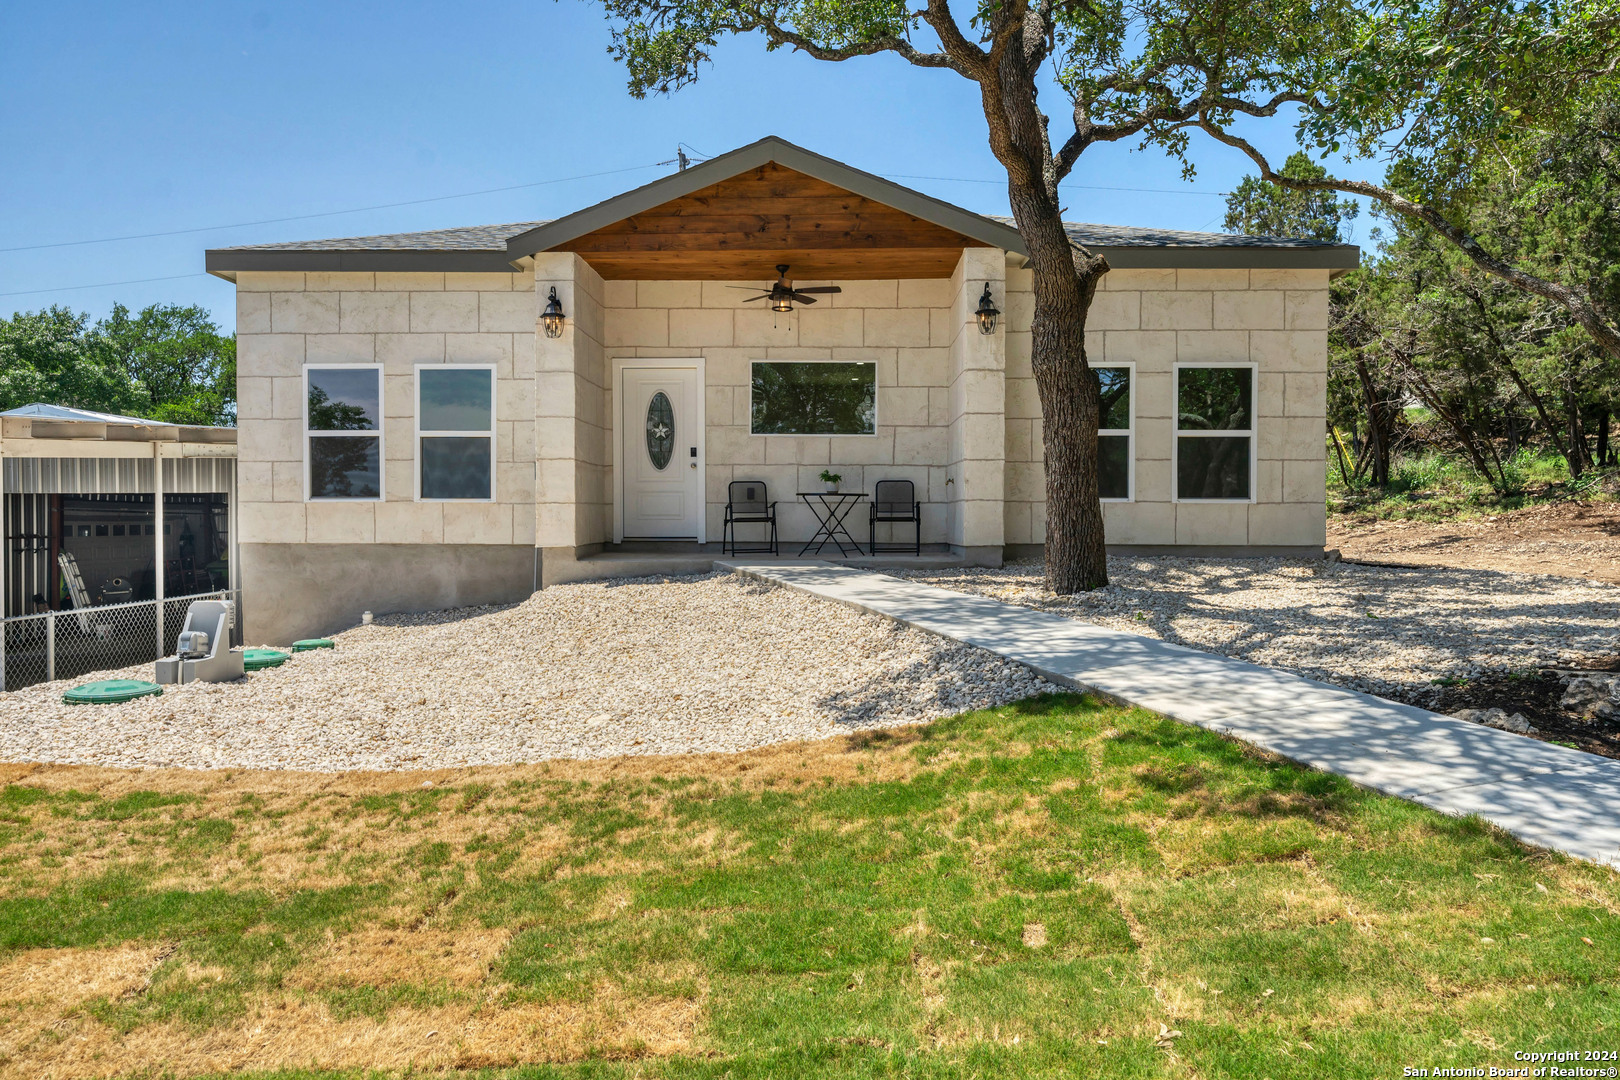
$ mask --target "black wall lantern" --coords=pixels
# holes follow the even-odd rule
[[[548,338],[559,338],[563,330],[565,315],[557,295],[556,287],[552,285],[547,304],[540,317],[543,324],[545,333]]]
[[[994,305],[990,285],[987,281],[976,311],[981,334],[988,335],[995,333],[998,318],[1000,312]]]

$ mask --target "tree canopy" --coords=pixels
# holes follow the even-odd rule
[[[202,307],[156,304],[133,315],[122,305],[116,305],[108,316],[92,324],[89,316],[59,306],[0,319],[0,410],[41,402],[149,418],[172,423],[202,425],[233,425],[235,418],[236,343],[233,336],[223,334]]]
[[[1359,207],[1353,200],[1341,199],[1332,191],[1301,191],[1285,188],[1253,176],[1246,176],[1228,197],[1224,227],[1227,231],[1252,235],[1308,239],[1336,243],[1344,241],[1344,226],[1358,215]],[[1327,171],[1301,152],[1296,152],[1289,157],[1282,171],[1282,176],[1309,179],[1325,177]]]

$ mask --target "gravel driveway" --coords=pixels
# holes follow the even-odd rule
[[[282,667],[249,674],[241,683],[170,686],[162,696],[114,706],[67,706],[61,692],[84,679],[39,685],[0,696],[0,760],[143,767],[407,770],[640,754],[735,751],[786,741],[818,739],[857,729],[905,725],[1054,690],[1019,664],[794,591],[713,575],[555,586],[515,606],[386,617],[336,636],[336,650],[299,654]],[[96,676],[152,678],[151,664]]]
[[[1161,557],[1110,557],[1110,587],[1090,594],[1060,597],[1045,590],[1040,562],[1013,563],[1003,567],[893,572],[898,576],[964,591],[1275,667],[1379,695],[1439,699],[1442,689],[1436,681],[1476,677],[1487,672],[1565,664],[1620,648],[1620,587],[1570,578],[1451,568],[1407,569],[1341,564],[1325,569],[1316,560],[1226,560]]]

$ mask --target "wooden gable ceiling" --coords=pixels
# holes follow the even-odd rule
[[[771,162],[558,245],[556,249],[576,252],[605,279],[728,280],[766,280],[776,278],[775,265],[787,263],[793,280],[950,277],[964,248],[989,245],[831,184]]]

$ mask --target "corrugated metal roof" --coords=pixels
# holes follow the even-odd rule
[[[139,428],[139,438],[155,441],[175,441],[197,443],[226,443],[235,441],[236,431],[235,427],[180,424],[148,418],[135,417],[44,403],[33,403],[0,413],[0,419],[31,421],[30,431],[36,438],[46,433],[51,437],[64,437],[74,439],[101,439],[110,429]],[[8,431],[7,438],[21,433]]]
[[[149,427],[186,426],[145,418],[139,418],[43,403],[34,403],[0,413],[0,417],[128,425]]]

